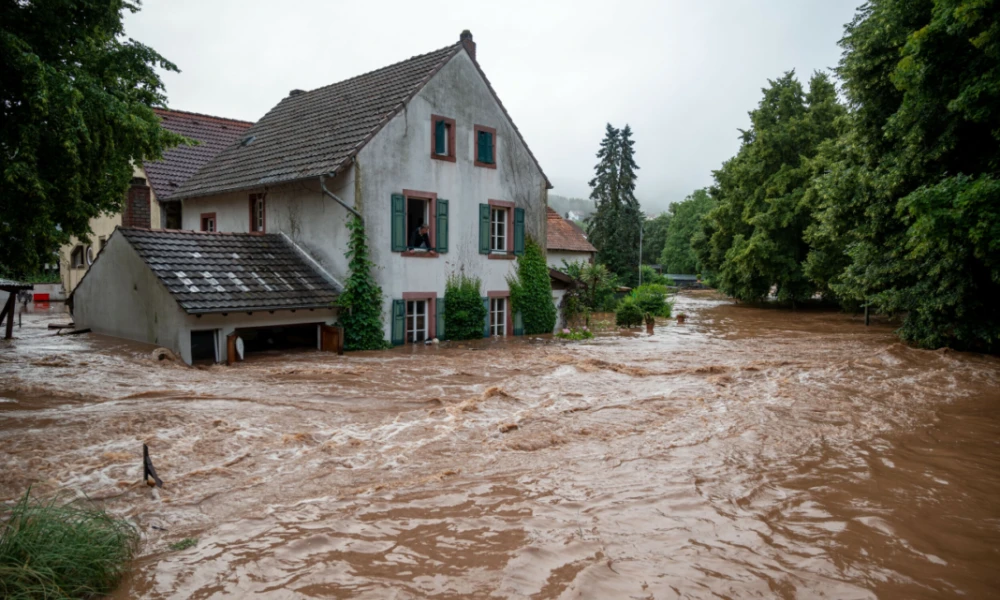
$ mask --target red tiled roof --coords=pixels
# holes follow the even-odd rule
[[[565,219],[557,212],[551,208],[547,208],[547,250],[586,252],[597,252],[596,248],[587,240],[581,229]]]
[[[167,200],[186,181],[220,152],[237,141],[253,123],[182,111],[154,108],[154,112],[160,117],[162,126],[172,132],[200,142],[194,146],[180,145],[165,152],[161,160],[144,162],[143,166],[149,183],[153,190],[157,200]]]

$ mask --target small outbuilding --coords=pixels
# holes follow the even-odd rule
[[[220,233],[117,228],[71,296],[71,306],[76,326],[98,333],[159,345],[177,353],[185,363],[234,361],[245,352],[296,347],[339,350],[342,339],[339,329],[332,327],[337,314],[334,304],[343,288],[339,281],[284,234]]]

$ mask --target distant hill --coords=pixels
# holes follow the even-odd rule
[[[566,217],[566,213],[571,211],[577,214],[581,220],[586,218],[595,212],[595,209],[593,200],[578,198],[569,198],[557,195],[551,194],[548,197],[548,205],[562,216]]]

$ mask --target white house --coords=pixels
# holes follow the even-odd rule
[[[564,260],[567,263],[580,262],[593,262],[598,251],[587,239],[586,235],[580,227],[559,215],[556,211],[550,208],[547,211],[547,260],[550,267],[556,269],[562,268]]]
[[[294,90],[234,143],[217,155],[172,193],[171,200],[182,199],[182,226],[196,239],[216,240],[228,233],[281,237],[313,267],[311,278],[338,283],[348,275],[348,221],[355,213],[364,220],[377,281],[384,291],[385,336],[396,344],[421,342],[442,334],[444,285],[449,274],[460,272],[480,277],[489,310],[483,333],[494,336],[512,336],[520,327],[510,309],[507,278],[528,237],[543,242],[547,233],[546,202],[550,184],[477,62],[473,36],[466,30],[457,43],[348,80],[311,91]],[[196,287],[199,295],[223,294],[212,304],[212,324],[217,347],[233,331],[300,321],[277,306],[246,309],[243,305],[266,289],[246,274],[263,266],[235,264],[232,272],[242,283],[234,288],[212,268],[203,272],[219,283],[204,287],[184,269],[185,276],[158,277],[176,301],[182,286]],[[125,332],[116,329],[103,312],[84,308],[85,301],[98,301],[102,288],[127,286],[128,281],[107,272],[103,277],[86,277],[78,289],[75,313],[77,326],[152,342],[150,312],[132,315],[147,324]],[[178,350],[188,359],[193,341],[184,331],[174,336],[172,328],[156,338],[158,343]],[[429,248],[411,248],[412,233],[427,223]],[[135,235],[124,231],[119,245],[135,248]],[[187,328],[200,324],[186,307]],[[257,323],[263,309],[269,316],[266,325]],[[141,293],[130,301],[149,303]],[[313,321],[318,327],[331,321],[326,318]],[[82,291],[88,283],[96,290]]]

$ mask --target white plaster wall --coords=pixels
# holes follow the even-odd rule
[[[180,353],[186,336],[184,324],[185,315],[163,285],[138,255],[120,232],[114,232],[99,259],[95,261],[87,275],[78,285],[73,297],[73,312],[74,322],[78,328],[88,328],[97,333],[159,345]]]
[[[582,262],[590,262],[593,253],[587,252],[578,252],[555,250],[549,250],[547,254],[547,260],[548,264],[551,268],[562,269],[564,259],[567,263]]]
[[[387,339],[391,330],[391,301],[406,292],[434,292],[443,297],[447,275],[460,271],[480,277],[484,285],[482,292],[507,290],[506,276],[514,271],[515,261],[489,259],[479,253],[479,204],[494,200],[510,201],[525,209],[526,235],[544,244],[547,221],[545,180],[466,53],[460,51],[413,99],[402,112],[392,119],[359,154],[354,175],[360,178],[361,198],[357,199],[365,216],[373,259],[380,267],[378,278],[385,294],[384,320]],[[391,251],[391,195],[405,189],[432,192],[449,201],[449,252],[436,258],[405,257]],[[432,113],[456,120],[456,163],[431,159]],[[474,166],[474,125],[496,128],[496,170]]]

